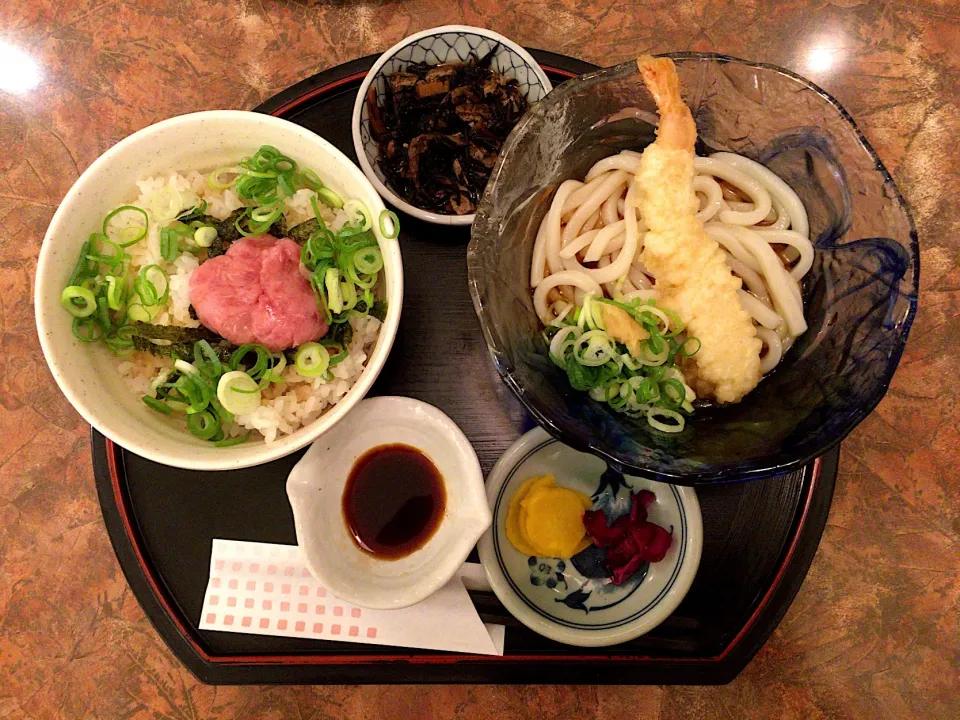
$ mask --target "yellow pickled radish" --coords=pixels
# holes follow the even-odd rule
[[[506,524],[507,536],[516,549],[527,555],[549,557],[568,558],[589,546],[590,541],[586,538],[582,520],[584,511],[591,506],[591,500],[585,494],[563,487],[558,487],[552,474],[530,478],[517,490],[510,502]]]

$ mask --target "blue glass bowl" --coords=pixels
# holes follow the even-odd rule
[[[784,69],[713,54],[673,53],[686,99],[696,119],[703,152],[732,151],[761,161],[789,183],[805,203],[817,252],[803,289],[808,331],[797,340],[777,369],[739,404],[699,409],[681,434],[669,435],[655,431],[570,388],[565,373],[550,362],[529,286],[531,256],[536,230],[560,181],[581,177],[595,161],[624,149],[641,149],[652,140],[655,107],[632,62],[584,75],[560,85],[522,119],[507,141],[478,210],[468,251],[469,284],[485,338],[498,371],[537,421],[562,442],[602,457],[616,470],[690,486],[779,474],[808,462],[842,440],[881,401],[899,361],[916,311],[919,273],[919,249],[913,218],[893,180],[849,115],[833,98],[806,80]]]

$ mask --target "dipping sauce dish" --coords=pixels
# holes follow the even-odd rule
[[[336,596],[354,604],[381,610],[415,605],[452,579],[491,522],[481,469],[474,450],[459,428],[442,411],[422,402],[404,397],[378,397],[364,400],[336,426],[317,440],[293,469],[287,481],[287,494],[293,510],[298,544],[313,575]],[[374,543],[373,547],[362,548],[351,528],[359,529],[362,517],[369,521],[372,502],[358,501],[357,493],[381,486],[384,476],[363,480],[363,465],[384,460],[385,454],[410,456],[401,459],[401,464],[416,464],[423,471],[427,459],[440,478],[442,492],[429,492],[435,507],[413,535],[397,542]],[[351,475],[360,466],[346,498],[354,500],[351,513],[345,514],[344,495]],[[397,485],[403,484],[405,471],[394,465],[395,456],[381,470],[393,466]],[[375,502],[385,505],[386,497],[380,490]],[[432,517],[442,496],[442,508]],[[415,491],[410,496],[423,496],[423,492]],[[347,514],[352,514],[355,522],[348,522]],[[397,446],[410,448],[398,453]],[[408,531],[416,522],[401,528]],[[411,448],[420,458],[412,458]]]

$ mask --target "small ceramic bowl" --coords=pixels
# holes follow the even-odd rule
[[[591,647],[612,645],[631,640],[655,628],[677,608],[691,586],[700,562],[703,534],[700,509],[695,490],[609,472],[604,462],[593,455],[578,452],[552,438],[546,431],[538,427],[517,440],[498,461],[487,480],[487,496],[494,516],[492,527],[481,539],[478,547],[480,558],[493,590],[509,612],[529,628],[553,640],[567,644]],[[593,546],[567,560],[544,557],[530,557],[517,550],[506,537],[506,520],[511,497],[528,478],[550,473],[559,485],[583,492],[594,500],[593,509],[603,509],[609,520],[629,512],[631,491],[651,490],[657,498],[647,509],[649,520],[671,531],[673,541],[663,561],[646,565],[619,587],[611,584],[603,567],[603,552]]]
[[[402,608],[421,601],[447,583],[456,573],[492,520],[486,500],[482,473],[474,450],[460,429],[439,409],[414,399],[399,397],[376,397],[360,402],[344,420],[314,443],[290,474],[286,489],[294,514],[297,539],[311,573],[337,597],[363,607],[386,609]],[[446,492],[445,512],[437,530],[422,548],[398,560],[382,560],[362,551],[353,540],[342,514],[342,498],[347,478],[357,458],[376,446],[399,443],[422,450],[441,472]]]
[[[406,38],[388,50],[377,60],[362,83],[355,102],[352,123],[352,132],[355,151],[363,172],[383,198],[405,213],[426,221],[443,225],[471,225],[475,215],[446,215],[417,208],[404,200],[388,187],[385,177],[378,165],[378,146],[371,133],[366,101],[369,88],[374,87],[378,100],[384,96],[387,75],[405,69],[409,64],[417,62],[431,64],[467,62],[471,54],[479,58],[497,47],[492,64],[493,69],[507,77],[516,79],[529,104],[540,102],[552,89],[552,84],[543,70],[526,50],[499,34],[485,29],[459,25],[450,25],[422,31]]]
[[[35,284],[35,312],[42,352],[60,389],[86,421],[126,449],[158,463],[195,470],[227,470],[266,463],[299,450],[334,425],[366,394],[386,361],[397,332],[403,297],[402,265],[398,241],[382,237],[376,222],[373,227],[383,255],[387,316],[362,374],[339,403],[308,425],[267,445],[262,439],[222,449],[193,436],[181,425],[149,408],[126,386],[117,369],[118,358],[100,343],[83,344],[71,334],[71,316],[61,307],[60,296],[76,263],[80,247],[109,211],[136,196],[136,180],[171,171],[207,170],[235,162],[240,157],[253,154],[261,144],[273,144],[303,166],[315,168],[324,182],[341,195],[363,201],[376,219],[385,206],[358,168],[328,141],[293,123],[259,113],[238,111],[207,111],[171,118],[138,131],[105,152],[81,175],[62,201],[49,226],[40,251]]]

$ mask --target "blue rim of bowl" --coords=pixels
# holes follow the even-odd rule
[[[657,606],[675,585],[686,555],[687,537],[687,512],[686,507],[676,487],[669,486],[678,507],[681,521],[679,543],[680,550],[670,577],[662,590],[640,610],[623,619],[602,624],[584,624],[567,621],[549,614],[538,605],[532,602],[518,586],[507,568],[502,556],[497,518],[505,492],[517,471],[531,456],[549,445],[561,442],[554,438],[550,438],[535,446],[519,459],[507,475],[499,489],[492,513],[493,520],[491,526],[494,551],[500,571],[513,591],[527,607],[548,621],[571,629],[585,631],[594,631],[614,629],[630,624],[641,618]],[[629,599],[640,586],[639,585],[626,596],[608,607],[624,602]]]
[[[503,45],[520,56],[526,65],[530,68],[544,90],[545,99],[554,89],[549,77],[533,56],[523,47],[501,34],[489,29],[464,25],[444,25],[417,32],[403,39],[380,55],[361,82],[351,117],[351,134],[358,166],[368,180],[385,201],[411,216],[424,221],[448,227],[471,226],[477,213],[462,216],[437,213],[413,205],[401,197],[377,176],[374,166],[367,158],[359,128],[361,114],[359,110],[365,99],[366,92],[384,65],[398,53],[428,37],[450,33],[475,34]],[[518,125],[524,121],[522,117]]]
[[[909,241],[913,278],[910,294],[899,294],[908,302],[908,310],[900,328],[900,343],[888,359],[881,379],[873,392],[851,417],[846,426],[815,450],[796,455],[785,461],[744,461],[734,473],[728,469],[675,473],[632,464],[563,430],[533,405],[512,371],[496,361],[494,344],[483,318],[482,297],[475,278],[472,260],[475,250],[475,242],[472,236],[467,251],[468,283],[476,314],[480,322],[486,344],[498,373],[536,422],[558,440],[572,448],[599,456],[621,473],[640,476],[667,483],[689,486],[733,482],[788,473],[811,462],[839,444],[875,409],[885,395],[902,356],[917,311],[920,271],[919,240],[913,215],[904,197],[887,169],[848,111],[831,95],[811,81],[792,71],[774,64],[750,61],[724,54],[686,51],[657,55],[675,60],[711,60],[721,63],[732,63],[776,72],[792,78],[820,96],[837,110],[853,131],[859,143],[872,159],[875,169],[889,186],[906,214],[910,226]],[[527,112],[511,132],[491,173],[491,179],[499,174],[504,160],[519,136],[518,130],[533,120],[533,113]],[[629,61],[620,65],[599,69],[572,79],[552,92],[564,94],[577,79],[588,78],[635,62]],[[490,188],[489,183],[477,209],[477,215],[488,215]]]

